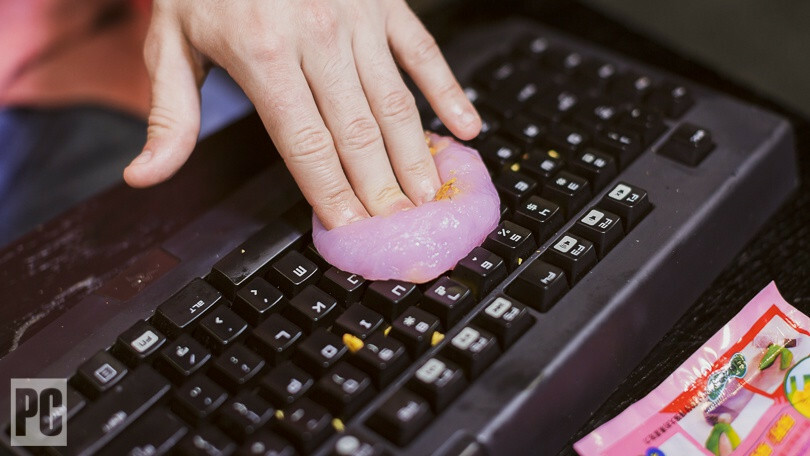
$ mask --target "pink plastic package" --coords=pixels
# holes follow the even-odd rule
[[[785,301],[772,282],[754,298],[729,322],[650,394],[575,444],[574,448],[580,455],[629,456],[652,456],[743,455],[747,456],[810,455],[810,319]]]

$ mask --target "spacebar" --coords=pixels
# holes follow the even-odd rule
[[[170,390],[169,382],[148,366],[142,366],[126,377],[115,387],[81,412],[72,420],[67,422],[67,447],[50,447],[51,452],[58,455],[82,455],[94,453],[144,413]]]

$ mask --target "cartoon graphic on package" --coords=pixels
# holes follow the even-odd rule
[[[788,304],[780,295],[774,283],[764,289],[738,314],[650,394],[574,445],[580,455],[629,456],[721,456],[744,455],[749,456],[810,455],[810,318]]]

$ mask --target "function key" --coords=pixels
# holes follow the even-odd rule
[[[661,114],[657,111],[647,109],[635,106],[621,113],[618,117],[617,121],[619,125],[635,131],[640,134],[644,145],[649,145],[663,133],[666,129]]]
[[[616,215],[593,206],[593,208],[580,218],[572,228],[572,232],[594,243],[599,259],[603,258],[609,250],[613,248],[624,235],[623,225],[621,219]]]
[[[521,173],[513,171],[507,169],[498,176],[494,181],[495,186],[500,196],[502,201],[506,203],[508,207],[514,208],[536,191],[537,187],[537,182]]]
[[[407,309],[398,317],[392,323],[390,337],[395,337],[403,343],[411,356],[415,357],[427,351],[434,342],[435,334],[439,329],[439,320],[434,316],[421,309],[412,306]]]
[[[439,413],[443,410],[466,389],[467,383],[463,370],[452,362],[440,357],[434,357],[429,359],[418,369],[408,383],[408,387],[421,396],[427,399],[435,413]]]
[[[92,398],[97,398],[101,393],[110,389],[126,375],[128,371],[127,367],[120,361],[107,352],[102,350],[80,365],[75,375],[72,380],[73,386],[87,397]]]
[[[174,450],[172,454],[180,456],[186,456],[231,455],[236,449],[236,444],[229,438],[214,426],[209,424],[199,429],[194,430],[187,435]]]
[[[212,416],[217,409],[225,402],[228,396],[225,390],[210,379],[200,374],[198,374],[187,381],[175,392],[174,405],[173,409],[187,421],[193,424],[199,424],[208,417]]]
[[[340,335],[346,334],[350,334],[364,340],[384,323],[383,317],[378,313],[359,303],[354,303],[335,320],[333,331]]]
[[[328,373],[316,383],[312,397],[327,408],[332,414],[344,418],[351,417],[365,405],[374,393],[370,377],[358,369],[345,362],[340,362]]]
[[[528,229],[509,221],[502,221],[495,230],[488,235],[483,244],[484,248],[500,256],[507,262],[507,266],[512,269],[519,265],[522,261],[530,256],[537,247],[532,232]]]
[[[452,338],[446,348],[447,357],[459,364],[467,374],[470,379],[475,379],[488,367],[493,363],[500,353],[497,341],[493,335],[481,329],[474,326],[466,326]]]
[[[533,323],[533,319],[526,307],[515,300],[502,295],[500,295],[484,308],[484,310],[475,318],[475,323],[481,327],[495,334],[503,350],[513,344]]]
[[[152,319],[155,326],[165,334],[171,337],[175,337],[188,328],[207,311],[222,299],[222,294],[202,279],[196,278],[163,303],[158,306]]]
[[[604,153],[592,148],[586,148],[586,149],[574,155],[569,164],[571,171],[588,179],[594,192],[599,191],[614,179],[618,172],[617,166],[614,158],[609,154]]]
[[[217,358],[213,364],[213,369],[209,375],[232,392],[251,382],[256,376],[265,366],[265,362],[259,355],[240,344],[230,347]]]
[[[282,291],[285,295],[290,296],[296,295],[308,285],[316,283],[320,275],[320,271],[316,265],[297,251],[290,251],[273,264],[267,274],[268,279]]]
[[[326,271],[321,279],[320,284],[322,289],[337,299],[340,304],[345,306],[351,303],[360,301],[363,293],[368,285],[368,283],[362,276],[346,272],[332,266]]]
[[[407,308],[418,303],[421,298],[421,294],[416,284],[395,280],[386,280],[384,281],[375,281],[369,287],[363,301],[363,304],[382,315],[386,320],[390,321],[403,312]]]
[[[648,105],[661,111],[671,118],[679,118],[694,104],[694,100],[689,89],[682,85],[669,82],[664,82],[653,90],[647,102]]]
[[[240,456],[297,456],[296,450],[288,441],[273,433],[266,430],[261,430],[246,439],[237,454]]]
[[[567,292],[569,288],[564,271],[558,267],[541,260],[535,260],[515,278],[506,291],[508,295],[542,312],[546,312]]]
[[[370,375],[374,384],[378,388],[382,388],[388,385],[410,362],[404,345],[393,337],[387,337],[378,331],[367,339],[360,350],[357,351],[347,360]]]
[[[242,391],[238,395],[231,399],[221,408],[217,418],[217,421],[220,427],[233,438],[239,441],[244,441],[248,436],[253,434],[263,427],[273,416],[274,409],[270,404],[260,397],[255,394],[248,391]]]
[[[247,328],[247,323],[231,310],[224,306],[219,306],[204,317],[195,331],[195,336],[209,348],[217,352],[222,350],[236,341],[244,333]]]
[[[497,286],[507,276],[507,268],[502,259],[496,255],[481,247],[476,247],[464,258],[456,265],[451,274],[454,279],[465,284],[470,287],[474,294],[479,298],[484,296]]]
[[[379,443],[358,435],[350,431],[341,435],[335,442],[330,456],[384,456],[388,454],[384,447]]]
[[[438,316],[445,328],[449,328],[457,322],[475,303],[470,289],[466,286],[456,281],[445,276],[438,279],[425,291],[421,307],[432,314]]]
[[[302,398],[297,402],[283,410],[277,423],[278,428],[301,452],[308,454],[313,451],[335,431],[331,423],[332,417],[327,410],[306,398]]]
[[[554,178],[547,182],[543,190],[543,197],[555,202],[559,204],[566,218],[572,217],[577,212],[585,206],[591,200],[591,192],[589,183],[585,178],[572,174],[566,171],[562,171]]]
[[[521,148],[512,142],[498,136],[494,136],[485,139],[478,144],[478,149],[484,161],[492,170],[497,171],[513,163],[517,162],[521,154]]]
[[[648,198],[647,192],[639,188],[620,181],[607,195],[605,195],[599,204],[600,207],[619,216],[623,220],[625,231],[629,231],[653,208]]]
[[[433,416],[429,405],[425,400],[405,389],[397,391],[381,405],[371,419],[366,422],[368,426],[399,446],[405,446],[432,420]]]
[[[260,379],[259,390],[261,395],[277,407],[285,407],[299,399],[314,385],[314,380],[311,375],[301,369],[288,361],[279,365],[272,369]]]
[[[595,144],[598,149],[603,150],[612,154],[616,160],[620,169],[624,169],[643,152],[644,148],[643,141],[640,134],[627,128],[615,125],[610,125],[596,135],[595,140]]]
[[[549,248],[542,258],[548,262],[560,267],[565,271],[571,286],[580,280],[597,262],[597,257],[596,252],[591,242],[582,238],[569,233],[566,233]]]
[[[154,355],[167,340],[165,336],[156,329],[144,321],[140,320],[118,337],[111,351],[120,359],[131,367],[143,362]]]
[[[197,341],[187,334],[183,334],[176,340],[168,344],[161,351],[155,365],[164,375],[176,384],[182,383],[193,374],[201,369],[211,359],[211,354]]]
[[[307,332],[312,332],[315,328],[328,327],[334,320],[339,310],[338,309],[337,301],[331,296],[313,285],[307,285],[307,287],[296,296],[291,299],[290,304],[287,308],[285,314],[291,321],[303,329]]]
[[[558,151],[550,150],[546,150],[537,148],[532,150],[522,156],[518,167],[515,171],[519,170],[533,178],[541,185],[545,184],[550,178],[563,168],[564,163]]]
[[[266,359],[275,364],[289,358],[292,351],[292,347],[303,338],[303,333],[301,329],[285,318],[277,314],[272,314],[263,322],[256,327],[247,340],[247,345],[259,353]]]
[[[299,344],[294,359],[300,366],[316,376],[321,376],[339,361],[347,353],[347,348],[342,342],[340,338],[322,328],[318,328],[306,339]]]
[[[275,312],[287,303],[281,291],[260,277],[256,277],[236,293],[236,298],[233,304],[233,309],[243,318],[247,320],[250,324],[255,325],[267,317],[271,312]]]
[[[711,134],[708,130],[689,123],[684,123],[677,128],[669,137],[663,145],[658,149],[658,153],[685,165],[694,167],[700,164],[703,160],[715,147]]]

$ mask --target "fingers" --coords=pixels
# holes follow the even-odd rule
[[[387,20],[388,39],[392,50],[400,65],[413,79],[443,123],[457,137],[464,140],[472,139],[480,132],[481,121],[475,109],[466,97],[441,53],[434,39],[403,0],[392,1]]]
[[[151,109],[148,120],[147,141],[142,151],[124,171],[124,180],[133,187],[144,187],[154,185],[171,177],[185,162],[195,146],[200,127],[199,86],[204,76],[201,66],[193,58],[191,49],[179,30],[172,30],[169,25],[156,20],[150,30],[145,47],[145,56],[150,75],[152,87]]]
[[[413,203],[418,204],[432,200],[440,185],[440,179],[434,162],[425,141],[417,108],[412,94],[406,87],[390,53],[381,26],[379,30],[369,29],[358,30],[353,41],[353,46],[360,80],[372,112],[382,132],[389,159],[400,184],[405,193]]]

